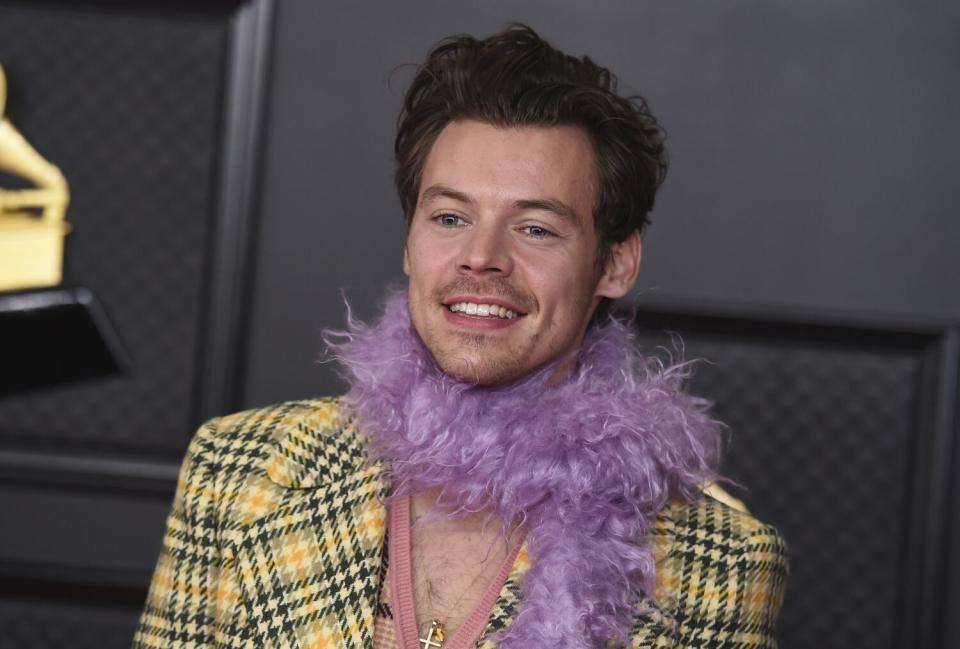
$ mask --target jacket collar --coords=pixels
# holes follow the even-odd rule
[[[371,462],[349,409],[336,400],[309,402],[310,408],[281,417],[274,425],[275,445],[262,462],[263,473],[279,490],[279,506],[247,527],[232,548],[247,606],[249,627],[271,640],[268,646],[372,648],[376,607],[385,573],[387,510],[385,502],[390,490],[382,465]],[[495,633],[509,624],[519,604],[522,578],[531,565],[524,545],[493,607],[478,648],[495,648]]]
[[[299,408],[281,419],[274,429],[275,447],[265,456],[262,467],[268,479],[277,487],[270,490],[273,507],[239,533],[230,548],[246,606],[247,626],[260,638],[269,639],[266,646],[371,648],[375,613],[382,575],[387,510],[384,503],[389,490],[381,465],[370,463],[349,413],[336,400],[309,402],[309,408]]]
[[[280,419],[274,429],[275,446],[264,461],[264,468],[269,479],[279,486],[290,489],[307,489],[329,485],[342,480],[362,469],[374,466],[368,456],[365,443],[357,428],[352,410],[339,399],[324,399],[298,403],[299,407]]]

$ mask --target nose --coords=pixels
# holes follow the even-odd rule
[[[512,273],[513,262],[505,236],[496,228],[477,224],[473,226],[468,234],[464,238],[458,261],[458,267],[461,272],[481,276],[508,276]]]

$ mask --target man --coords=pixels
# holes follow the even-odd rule
[[[139,647],[551,647],[771,647],[786,571],[784,546],[775,530],[702,494],[718,457],[719,435],[704,402],[682,393],[683,368],[663,368],[636,353],[626,326],[604,315],[609,302],[629,292],[639,272],[642,228],[666,168],[661,132],[644,103],[619,97],[609,71],[555,50],[524,26],[514,26],[481,42],[465,36],[445,40],[433,49],[407,92],[396,141],[397,185],[408,226],[403,259],[409,290],[390,296],[379,324],[356,324],[328,340],[352,387],[347,397],[285,404],[217,419],[201,428],[188,451],[151,591],[134,642]]]

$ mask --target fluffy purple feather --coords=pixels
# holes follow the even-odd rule
[[[327,332],[326,341],[345,369],[351,386],[348,398],[357,413],[360,429],[370,440],[372,457],[384,461],[398,495],[441,486],[441,500],[466,512],[490,508],[505,522],[523,516],[528,523],[528,546],[533,564],[522,585],[522,608],[499,640],[503,649],[536,647],[593,648],[612,640],[627,645],[630,629],[654,583],[656,563],[646,540],[659,510],[672,498],[695,499],[703,482],[713,477],[720,446],[720,427],[708,413],[709,403],[682,391],[689,365],[667,367],[638,353],[626,323],[614,320],[587,332],[574,373],[560,385],[549,380],[556,367],[548,366],[507,387],[479,387],[452,378],[440,370],[410,322],[405,291],[389,295],[383,318],[374,327],[349,319],[347,332]]]

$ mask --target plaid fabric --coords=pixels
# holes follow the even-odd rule
[[[336,398],[288,403],[216,419],[201,427],[191,443],[182,467],[162,549],[133,644],[134,648],[165,647],[371,648],[385,553],[387,483],[379,467],[370,463],[350,414]],[[684,647],[736,649],[775,647],[774,630],[787,572],[784,542],[773,528],[707,497],[692,504],[673,503],[660,514],[653,538],[659,565],[655,600],[634,626],[632,647]],[[478,646],[494,649],[496,632],[507,627],[520,602],[520,582],[531,561],[522,551],[499,597]]]

